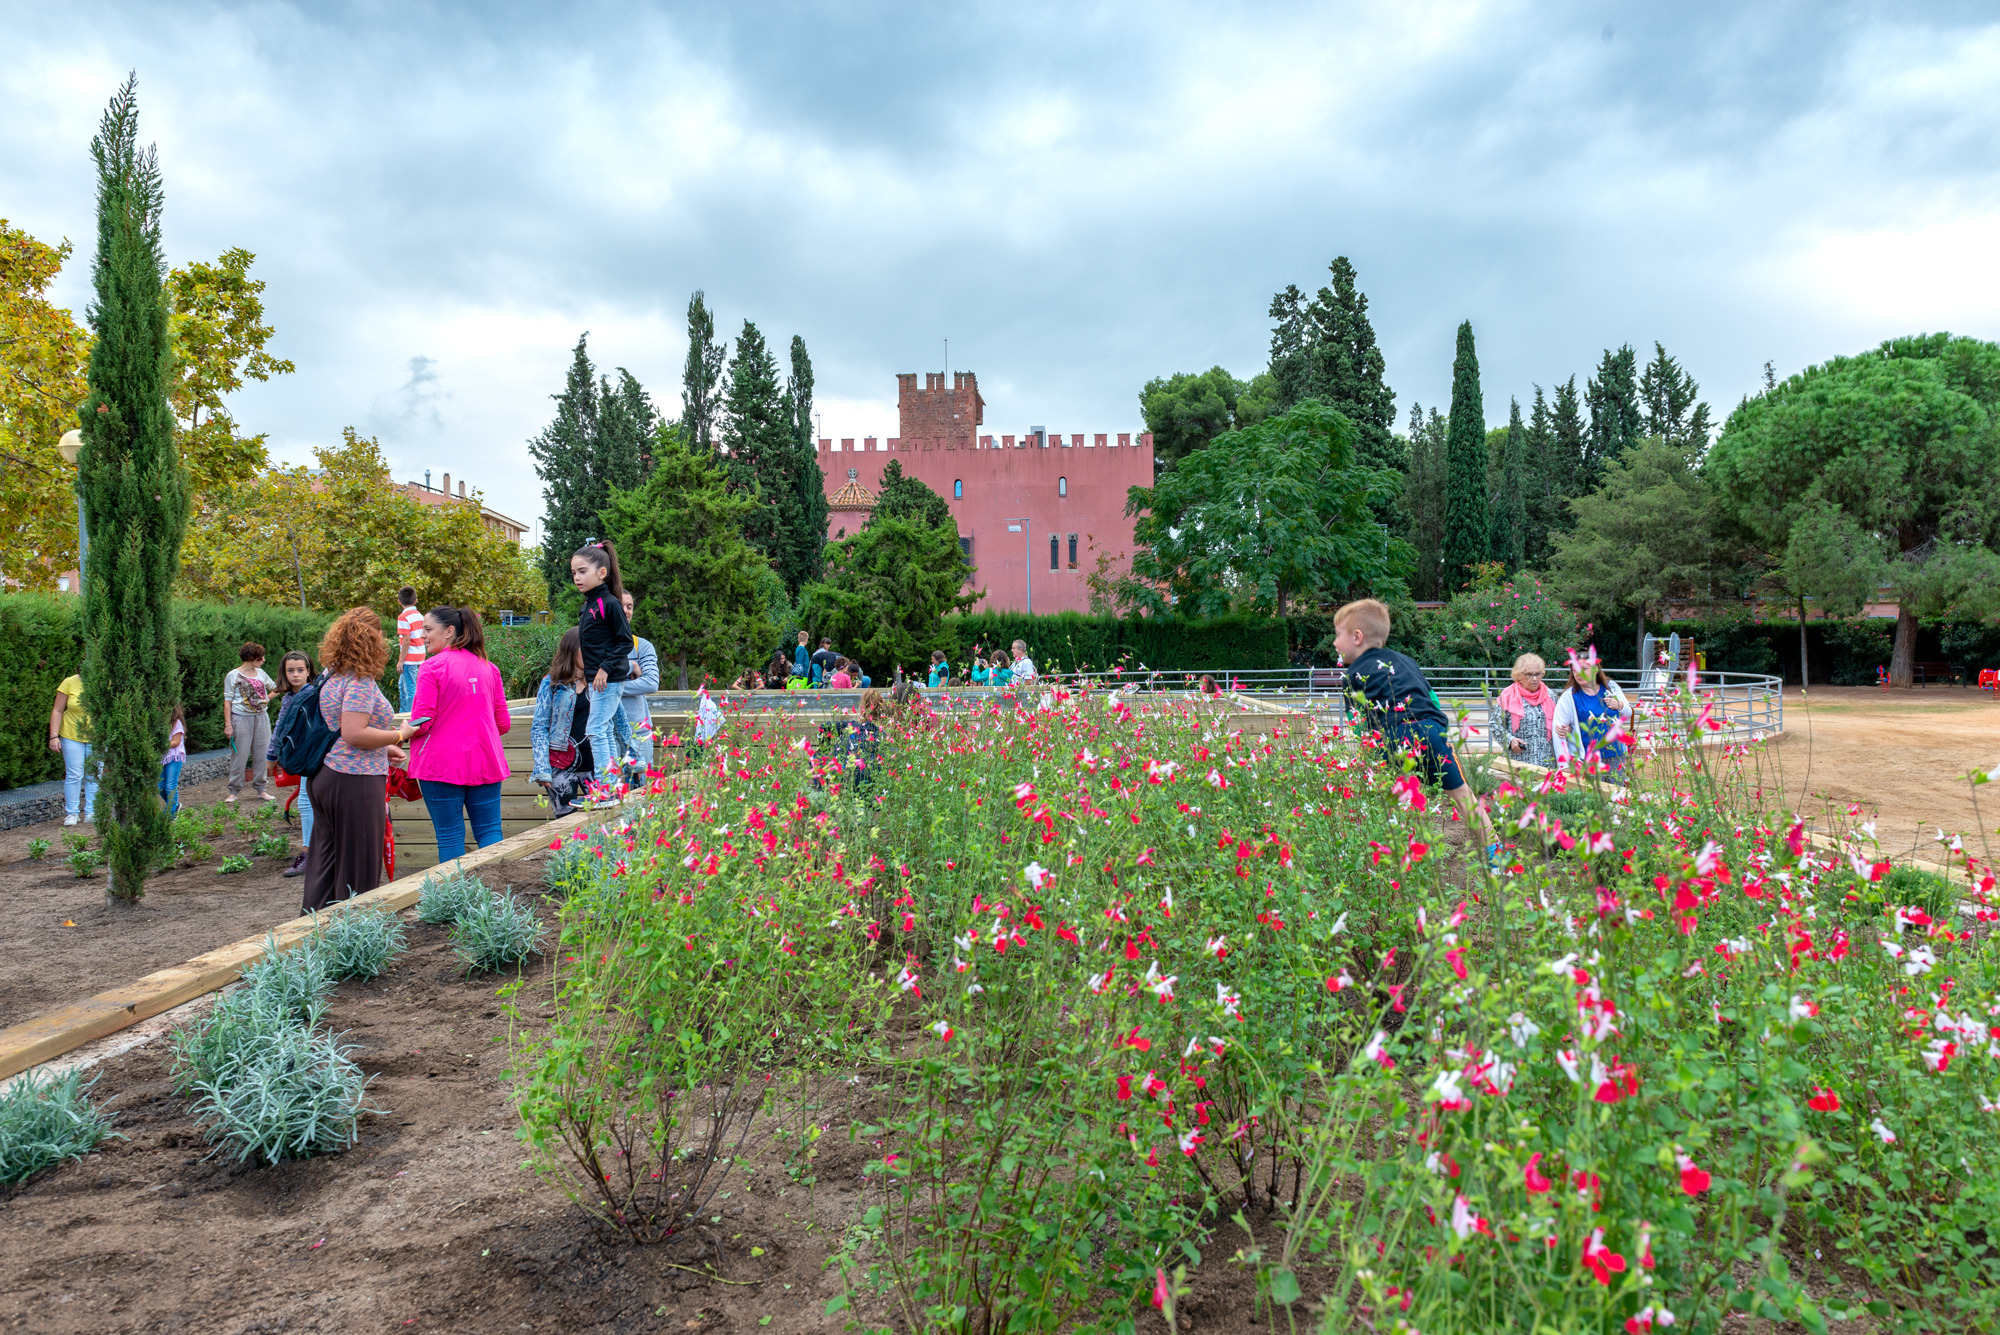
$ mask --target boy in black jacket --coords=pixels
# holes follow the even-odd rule
[[[1489,862],[1499,851],[1492,826],[1459,768],[1449,737],[1450,722],[1435,700],[1420,667],[1405,655],[1385,648],[1391,625],[1389,608],[1378,600],[1366,599],[1343,605],[1335,615],[1335,648],[1347,671],[1347,690],[1350,698],[1359,693],[1369,726],[1380,733],[1393,753],[1409,756],[1426,782],[1439,784],[1458,807],[1469,831],[1475,819],[1485,834]]]

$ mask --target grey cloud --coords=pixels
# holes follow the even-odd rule
[[[1247,375],[1265,360],[1269,294],[1289,281],[1317,287],[1333,254],[1356,260],[1402,407],[1446,397],[1454,327],[1471,317],[1479,334],[1489,416],[1503,416],[1506,397],[1589,369],[1603,346],[1664,340],[1726,410],[1769,356],[1786,369],[1905,330],[1839,320],[1766,283],[1818,234],[1997,208],[1991,79],[2000,69],[1990,8],[1977,6],[1520,4],[1432,8],[1318,4],[1027,6],[430,5],[165,7],[102,3],[8,15],[24,57],[0,77],[0,194],[38,234],[90,237],[86,141],[118,73],[140,68],[142,107],[169,174],[169,244],[176,258],[251,247],[293,377],[245,391],[238,414],[296,452],[356,420],[422,436],[423,463],[474,478],[509,513],[540,511],[523,444],[545,421],[577,331],[594,328],[593,355],[632,368],[663,405],[677,403],[685,296],[703,286],[731,336],[747,314],[779,344],[797,331],[813,349],[823,398],[888,401],[895,371],[936,369],[949,336],[954,366],[980,371],[996,429],[1131,430],[1138,387],[1151,375],[1221,363]],[[451,365],[450,411],[384,349],[385,338]]]

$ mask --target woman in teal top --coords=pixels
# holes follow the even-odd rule
[[[933,650],[927,684],[929,688],[935,689],[949,684],[950,676],[950,666],[943,650]]]
[[[970,681],[973,686],[984,686],[990,683],[990,673],[987,665],[983,659],[975,657],[970,672]]]
[[[989,675],[991,684],[996,687],[1005,687],[1011,684],[1013,673],[1006,655],[997,653],[993,657],[993,666]]]

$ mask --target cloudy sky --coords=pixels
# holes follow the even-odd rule
[[[103,105],[128,68],[139,71],[143,132],[158,142],[168,187],[167,248],[176,264],[240,245],[256,252],[279,352],[299,372],[239,396],[237,416],[292,460],[351,424],[380,438],[400,478],[448,470],[524,521],[541,513],[525,441],[543,425],[580,332],[602,366],[626,366],[676,414],[688,293],[703,287],[727,330],[751,318],[779,345],[802,333],[816,363],[824,435],[895,434],[895,373],[951,367],[979,372],[992,431],[1138,429],[1137,389],[1151,376],[1221,364],[1246,377],[1266,361],[1270,294],[1289,282],[1315,288],[1336,253],[1357,264],[1403,414],[1447,397],[1454,327],[1469,317],[1478,335],[1488,421],[1504,422],[1508,397],[1589,370],[1606,345],[1665,343],[1725,413],[1774,360],[1780,373],[1896,334],[1939,329],[2000,338],[2000,12],[1992,4],[1630,3],[870,5],[227,4],[0,1],[0,214],[46,240],[92,237],[88,142]],[[60,294],[82,311],[81,255]]]

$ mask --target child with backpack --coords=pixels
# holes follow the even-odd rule
[[[277,764],[279,741],[315,673],[311,658],[303,651],[291,651],[284,655],[280,667],[284,693],[276,726],[273,731],[269,759]],[[303,875],[312,837],[314,819],[308,786],[303,775],[294,774],[297,784],[297,807],[300,815],[302,850],[281,875],[288,878]]]

